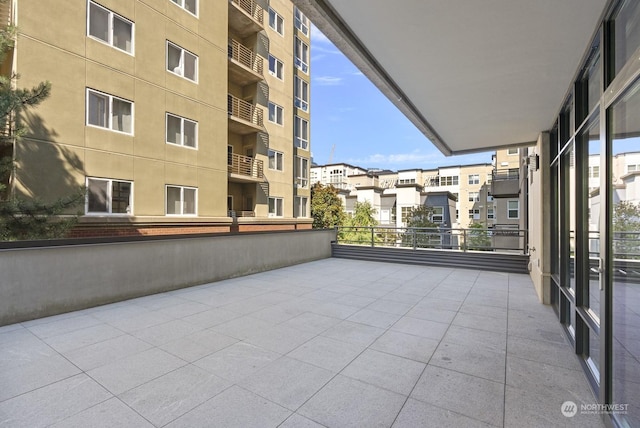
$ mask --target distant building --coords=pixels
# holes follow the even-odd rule
[[[311,166],[311,181],[333,186],[337,188],[347,213],[352,213],[356,202],[368,201],[376,211],[378,224],[396,228],[406,226],[407,215],[415,206],[426,205],[434,209],[434,223],[442,223],[444,227],[465,228],[474,223],[479,223],[488,228],[507,226],[514,228],[524,228],[522,222],[519,180],[519,170],[521,163],[521,153],[526,154],[526,149],[515,149],[499,150],[493,157],[493,163],[452,166],[429,169],[410,169],[397,171],[381,170],[373,170],[344,163],[336,164]],[[515,179],[516,193],[494,197],[491,184],[494,176],[501,178],[502,172],[507,172],[507,178]],[[451,207],[434,195],[449,194],[453,203]]]

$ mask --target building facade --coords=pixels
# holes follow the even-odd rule
[[[14,145],[17,168],[11,184],[14,194],[48,200],[62,197],[81,185],[87,187],[87,196],[76,235],[189,233],[309,228],[309,124],[310,118],[309,21],[287,0],[231,0],[226,2],[194,0],[101,0],[61,1],[9,0],[4,17],[19,27],[15,46],[3,65],[3,71],[20,73],[19,87],[30,87],[48,79],[52,84],[52,95],[38,107],[25,112],[19,119],[26,128],[26,135]]]
[[[377,171],[347,164],[316,165],[311,168],[312,183],[318,182],[324,185],[332,185],[338,189],[346,213],[353,213],[356,202],[369,202],[376,211],[377,220],[380,225],[392,227],[405,227],[407,214],[415,207],[426,204],[436,210],[437,223],[445,223],[448,228],[467,228],[472,224],[480,224],[487,228],[507,228],[525,229],[526,225],[518,177],[522,158],[527,152],[527,148],[497,150],[491,164],[475,164],[443,167],[432,169],[411,169],[396,171]],[[441,211],[448,207],[448,203],[442,206],[428,203],[429,196],[440,193],[450,193],[455,203],[455,209],[451,209],[451,221],[445,221],[446,216],[441,217]],[[515,191],[507,194],[496,188],[498,197],[493,195],[492,181],[494,177],[515,180]],[[502,178],[502,170],[511,172]]]

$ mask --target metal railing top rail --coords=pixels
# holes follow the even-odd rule
[[[234,4],[238,6],[239,8],[243,10],[255,20],[262,25],[264,25],[264,9],[253,0],[229,0]]]
[[[501,180],[513,180],[519,178],[519,170],[514,168],[512,169],[494,169],[492,172],[492,181]]]
[[[258,179],[264,178],[263,161],[250,157],[234,153],[228,153],[228,171],[235,174],[242,175]]]
[[[337,243],[344,245],[361,245],[373,247],[386,247],[420,249],[432,249],[458,251],[478,251],[517,254],[528,254],[528,231],[524,229],[463,228],[448,228],[434,227],[430,228],[410,227],[350,226],[338,226],[337,231]]]
[[[234,117],[251,123],[260,127],[263,127],[263,113],[262,109],[248,102],[238,98],[228,93],[228,114]]]
[[[249,48],[243,45],[234,39],[229,39],[229,47],[228,56],[232,59],[248,68],[258,74],[263,75],[263,58],[258,55]]]

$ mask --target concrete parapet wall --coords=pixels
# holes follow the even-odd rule
[[[331,253],[331,241],[336,238],[333,229],[285,232],[235,234],[204,237],[190,237],[103,243],[76,244],[42,247],[0,249],[0,325],[4,325],[147,295],[330,257]]]

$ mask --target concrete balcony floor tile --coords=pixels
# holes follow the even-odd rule
[[[525,275],[330,258],[36,320],[0,327],[0,426],[35,427],[133,426],[192,427],[420,427],[424,426],[497,427],[546,426],[603,427],[600,415],[582,414],[570,419],[561,415],[561,403],[570,400],[582,405],[598,403],[552,309],[539,303],[529,276]],[[632,359],[636,350],[617,347]]]

